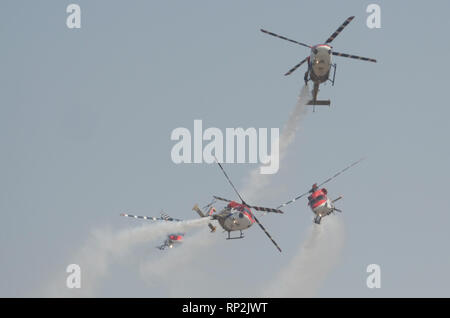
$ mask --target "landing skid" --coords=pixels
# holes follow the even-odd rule
[[[328,79],[332,84],[333,87],[335,82],[336,68],[336,64],[331,64],[331,65],[334,69],[333,75],[333,79],[328,78],[330,79]]]
[[[318,216],[316,216],[314,220],[314,223],[319,224],[320,224],[321,220],[322,217]]]
[[[241,230],[240,232],[240,236],[238,237],[230,237],[230,231],[228,231],[228,236],[227,240],[236,239],[240,239],[244,238],[243,232]]]

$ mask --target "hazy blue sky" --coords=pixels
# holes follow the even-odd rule
[[[41,289],[69,264],[76,262],[73,255],[83,246],[94,228],[126,229],[143,223],[118,217],[120,212],[131,211],[137,214],[157,215],[162,207],[172,216],[187,219],[197,217],[191,210],[193,203],[207,203],[212,195],[235,196],[216,166],[203,164],[175,165],[170,158],[172,129],[179,127],[193,128],[193,119],[202,119],[204,127],[283,127],[294,106],[303,81],[304,67],[287,78],[283,74],[310,53],[308,49],[260,33],[261,27],[313,45],[325,41],[348,16],[357,16],[333,42],[335,51],[377,58],[377,64],[336,57],[336,85],[321,87],[320,96],[332,100],[332,106],[307,115],[278,173],[271,178],[276,195],[257,204],[275,206],[308,189],[314,181],[320,181],[364,155],[369,159],[328,185],[331,197],[345,195],[341,202],[347,238],[339,265],[329,274],[318,296],[390,297],[395,296],[450,296],[449,210],[448,201],[450,152],[448,145],[450,117],[448,87],[450,43],[448,39],[450,3],[444,1],[152,1],[0,1],[0,151],[0,296],[39,296]],[[285,208],[285,214],[259,217],[284,250],[281,256],[256,226],[249,229],[244,240],[219,241],[202,256],[211,271],[204,274],[206,286],[211,278],[210,296],[252,295],[255,289],[262,288],[292,259],[310,226],[312,215],[304,200]],[[100,296],[169,296],[164,280],[153,287],[143,282],[134,263],[115,264],[101,284]],[[382,288],[372,291],[366,287],[366,265],[374,263],[382,265]],[[82,29],[72,31],[66,27],[66,6],[72,2],[81,5]],[[226,168],[239,189],[255,164],[227,164]],[[369,29],[366,25],[366,6],[371,3],[380,3],[382,29]],[[160,252],[153,248],[159,239],[140,252],[158,257]],[[189,262],[175,269],[187,276],[193,269]]]

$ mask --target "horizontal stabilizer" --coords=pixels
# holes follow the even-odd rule
[[[204,213],[202,212],[198,206],[198,204],[195,204],[192,210],[196,211],[199,215],[199,216],[203,218],[204,217],[205,217]]]
[[[322,106],[330,106],[330,100],[316,100],[315,102],[312,100],[310,100],[307,104],[307,105]]]
[[[201,210],[198,206],[198,204],[195,204],[192,210],[196,211],[199,215],[202,218],[207,217]],[[210,228],[211,232],[215,232],[216,231],[216,227],[214,226],[210,223],[208,223],[208,227]]]
[[[212,233],[216,231],[216,227],[214,226],[210,223],[208,223],[209,229],[210,227],[211,233]]]

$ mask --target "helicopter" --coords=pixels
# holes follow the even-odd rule
[[[271,236],[252,211],[252,209],[258,211],[280,213],[284,212],[280,210],[271,208],[250,205],[246,203],[236,188],[220,163],[216,160],[216,162],[222,171],[225,177],[239,198],[241,203],[218,196],[213,196],[214,199],[224,201],[228,203],[221,211],[214,210],[210,210],[209,217],[214,220],[217,220],[220,225],[228,234],[227,239],[240,239],[244,238],[243,231],[251,227],[256,222],[280,252],[282,252],[281,248]],[[199,210],[197,205],[192,209],[197,212],[201,217],[205,217],[201,210]],[[236,237],[230,237],[230,232],[239,231],[240,235]]]
[[[311,53],[286,73],[283,75],[287,76],[291,74],[304,63],[307,62],[308,68],[304,75],[305,86],[310,79],[314,84],[312,92],[312,100],[309,101],[307,105],[313,105],[315,111],[315,106],[330,106],[330,100],[317,100],[320,84],[329,81],[334,85],[336,72],[336,64],[332,62],[332,55],[356,59],[372,62],[377,62],[376,59],[369,58],[333,51],[333,48],[330,44],[340,33],[355,17],[351,16],[344,21],[344,22],[324,43],[315,45],[313,46],[293,40],[288,38],[260,28],[260,31],[267,34],[311,49]],[[331,80],[330,77],[331,67],[333,67],[333,75]]]
[[[163,250],[166,248],[173,248],[174,246],[178,246],[183,242],[185,233],[174,233],[168,235],[167,238],[162,245],[156,247],[159,248],[157,249]]]
[[[166,240],[160,245],[155,248],[162,250],[166,248],[172,248],[175,246],[179,246],[184,240],[185,233],[171,233],[167,235]],[[165,213],[162,210],[160,213],[160,217],[154,217],[137,215],[122,213],[121,216],[133,218],[138,219],[142,219],[154,221],[178,222],[184,221],[182,219],[174,218]],[[209,223],[208,225],[213,233],[217,228],[210,223]],[[206,206],[209,207],[212,203]]]
[[[334,175],[318,185],[315,182],[312,186],[310,190],[279,206],[277,209],[281,208],[296,201],[301,198],[309,194],[308,199],[308,205],[314,214],[315,214],[314,223],[320,224],[322,218],[332,213],[337,212],[342,212],[341,210],[335,207],[335,202],[336,202],[344,197],[340,196],[333,200],[328,197],[328,192],[326,188],[319,188],[322,186],[365,159],[366,158],[362,158],[348,166],[340,171],[334,174]]]

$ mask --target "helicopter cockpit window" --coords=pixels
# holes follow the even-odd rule
[[[319,196],[313,199],[311,199],[309,204],[312,205],[313,205],[320,201],[325,199],[325,196],[323,195],[319,195]]]

